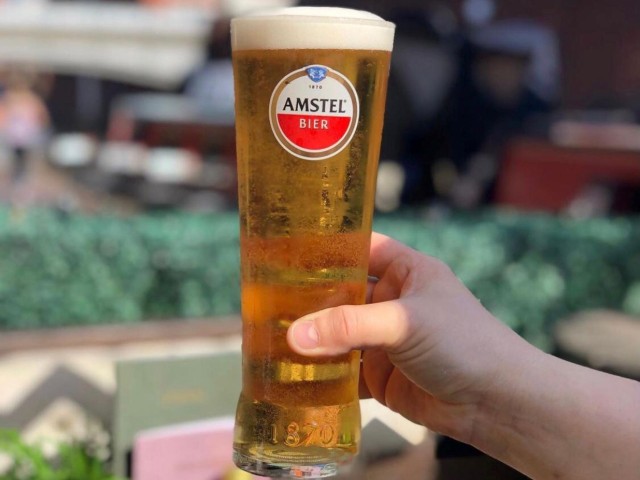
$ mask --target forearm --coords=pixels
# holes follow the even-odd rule
[[[499,388],[488,394],[478,413],[471,441],[475,446],[535,479],[601,480],[606,479],[640,479],[640,383],[577,366],[525,346],[524,351],[507,369],[508,373],[498,382]]]

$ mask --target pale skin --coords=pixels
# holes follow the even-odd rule
[[[444,263],[415,251],[385,236],[373,234],[371,249],[370,275],[379,279],[371,284],[367,305],[336,307],[305,316],[293,323],[288,332],[288,343],[294,351],[307,356],[332,356],[356,349],[364,349],[361,382],[362,395],[372,397],[403,416],[432,430],[470,444],[535,479],[604,480],[640,480],[640,383],[572,364],[547,354],[530,345],[487,311]]]

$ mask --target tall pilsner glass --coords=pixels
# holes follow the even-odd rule
[[[287,329],[295,319],[314,311],[345,304],[362,304],[365,300],[374,196],[394,25],[370,13],[345,9],[300,7],[236,18],[231,22],[235,87],[240,220],[243,336],[243,385],[236,416],[234,459],[239,467],[259,475],[316,478],[334,475],[340,465],[349,463],[357,452],[360,436],[360,415],[358,395],[359,351],[332,358],[305,358],[292,352],[286,342]]]

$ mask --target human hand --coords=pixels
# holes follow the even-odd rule
[[[458,279],[447,266],[437,259],[424,255],[385,236],[373,234],[371,248],[370,275],[378,279],[371,286],[367,305],[335,307],[308,315],[294,322],[288,332],[288,344],[297,353],[308,356],[330,356],[345,353],[353,349],[364,349],[361,376],[361,393],[368,394],[407,418],[428,428],[468,442],[472,440],[476,412],[487,398],[486,394],[513,375],[518,375],[519,368],[535,350],[490,314]]]

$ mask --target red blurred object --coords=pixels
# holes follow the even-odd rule
[[[565,147],[546,142],[520,139],[514,141],[505,149],[502,170],[498,180],[496,195],[496,204],[526,210],[537,210],[558,212],[568,207],[570,203],[588,187],[598,183],[640,186],[640,151],[627,151],[610,149]]]

